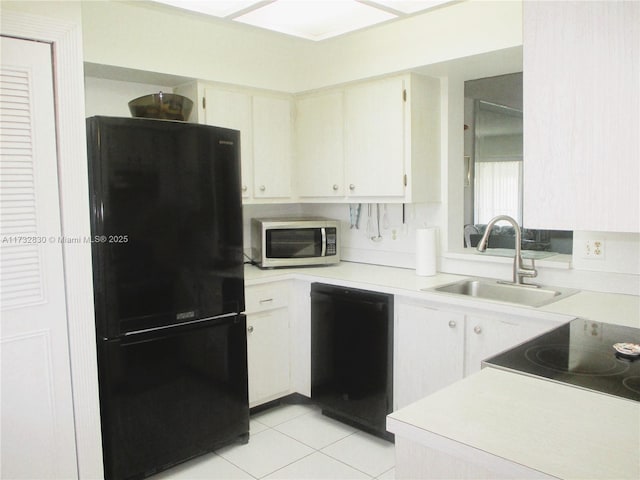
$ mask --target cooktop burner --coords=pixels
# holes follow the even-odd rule
[[[623,380],[623,385],[628,389],[639,394],[640,394],[640,376],[631,376],[633,377],[628,377]]]
[[[580,319],[576,319],[520,345],[484,361],[485,365],[540,377],[575,386],[633,400],[640,401],[640,358],[626,358],[617,353],[613,345],[620,342],[640,343],[640,329],[609,324]]]
[[[603,375],[616,375],[624,372],[629,369],[629,364],[616,360],[615,352],[609,354],[593,349],[586,348],[580,351],[577,347],[563,345],[540,345],[529,348],[525,353],[525,357],[533,363],[539,366],[560,372],[570,372],[574,375],[598,376]]]

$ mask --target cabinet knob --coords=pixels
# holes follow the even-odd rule
[[[262,185],[259,187],[260,191],[264,192],[266,189],[265,185]]]
[[[350,184],[349,187],[349,188],[351,191],[355,190],[355,186],[354,184]]]
[[[337,184],[334,184],[332,188],[333,188],[334,191],[336,191],[340,188],[339,187]]]
[[[452,328],[456,327],[457,323],[455,322],[457,321],[451,320],[448,323],[449,327]]]
[[[477,334],[481,334],[482,332],[482,327],[478,325],[474,327],[474,332]]]
[[[247,192],[248,188],[246,185],[243,185],[242,187],[242,191],[245,192]]]
[[[248,332],[251,333],[254,331],[254,327],[253,326],[249,326],[248,328]]]

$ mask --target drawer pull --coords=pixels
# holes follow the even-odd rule
[[[261,304],[263,304],[273,302],[273,298],[269,298],[267,299],[263,299],[258,302]]]

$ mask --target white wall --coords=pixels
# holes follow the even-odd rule
[[[119,2],[99,0],[82,2],[85,62],[182,76],[277,90],[293,90],[296,61],[305,42],[282,35],[276,35],[240,24],[231,26],[219,20],[206,18],[166,7],[151,8],[146,2]]]
[[[144,2],[118,2],[100,0],[82,2],[85,61],[93,63],[289,92],[297,92],[448,61],[453,59],[522,46],[522,1],[482,1],[462,2],[452,6],[318,43],[280,34],[271,33],[239,24],[231,24],[167,8],[152,8]]]
[[[497,1],[466,1],[402,20],[385,24],[310,46],[304,57],[298,59],[298,79],[296,83],[298,90],[314,89],[329,85],[432,65],[437,65],[453,60],[522,46],[522,4],[521,0]],[[505,64],[501,73],[511,73],[510,64]],[[490,65],[490,59],[484,61]]]
[[[82,16],[79,2],[75,1],[50,1],[42,0],[38,1],[24,0],[2,0],[0,6],[0,10],[9,10],[36,15],[43,17],[47,17],[74,22],[79,25],[82,23]]]

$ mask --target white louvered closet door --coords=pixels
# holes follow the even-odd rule
[[[77,478],[77,472],[62,252],[60,225],[51,45],[45,43],[1,37],[0,104],[0,260],[1,419],[1,478]]]

